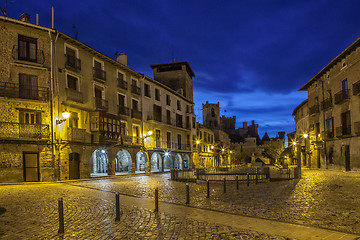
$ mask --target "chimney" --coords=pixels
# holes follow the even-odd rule
[[[116,61],[126,66],[127,66],[127,57],[126,53],[121,53],[116,57]]]
[[[23,13],[20,17],[20,21],[21,21],[25,22],[30,23],[30,15],[26,13]]]

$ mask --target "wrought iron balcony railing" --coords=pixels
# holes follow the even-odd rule
[[[34,100],[47,101],[48,99],[49,94],[48,92],[48,88],[42,87],[33,87],[25,85],[21,85],[13,83],[5,82],[0,82],[0,97],[16,98],[29,99]]]
[[[165,141],[155,141],[155,146],[156,148],[160,148],[174,150],[191,150],[191,148],[190,144],[183,144],[173,143]]]
[[[77,58],[74,56],[69,55],[65,54],[65,66],[68,66],[76,70],[81,70],[81,60],[78,58]]]
[[[360,95],[360,81],[359,81],[355,83],[353,85],[353,95]]]
[[[135,94],[140,95],[141,91],[140,92],[140,87],[139,87],[135,85],[131,85],[131,92]]]
[[[141,120],[142,118],[142,112],[138,110],[132,109],[131,112],[131,116],[132,118],[136,118]]]
[[[14,45],[12,51],[12,55],[13,59],[18,60],[24,61],[31,62],[39,64],[44,64],[46,59],[45,56],[44,51],[40,49],[36,49],[36,53],[35,56],[29,57],[31,56],[21,56],[21,54],[19,54],[19,50],[22,51],[27,51],[24,49],[19,49],[18,45]]]
[[[122,79],[119,79],[118,77],[118,86],[117,84],[118,87],[123,89],[126,90],[127,90],[127,82]]]
[[[124,115],[129,116],[129,108],[125,106],[118,106],[119,111],[118,112],[120,115]]]
[[[350,98],[349,91],[349,89],[344,89],[335,94],[335,104],[339,104],[343,102],[345,100]]]
[[[103,70],[99,68],[93,67],[93,74],[94,78],[99,79],[105,81],[106,81],[106,72]]]
[[[83,96],[82,92],[79,92],[73,89],[67,88],[66,90],[66,94],[67,100],[69,100],[74,101],[79,103],[83,103]]]
[[[343,137],[347,136],[351,134],[351,125],[346,125],[342,126],[336,127],[336,137],[340,138]]]
[[[99,110],[103,110],[107,111],[108,109],[108,101],[104,99],[96,98],[94,98],[94,103],[95,109]]]
[[[50,135],[49,125],[43,124],[27,124],[23,123],[5,122],[0,122],[0,138],[13,139],[48,139]]]
[[[330,98],[328,98],[324,100],[321,105],[322,105],[322,110],[326,110],[332,107],[333,106],[332,99]]]

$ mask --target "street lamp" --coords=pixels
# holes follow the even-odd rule
[[[65,111],[65,112],[62,113],[62,117],[64,117],[62,119],[58,119],[56,120],[56,124],[58,124],[58,125],[63,123],[64,122],[70,117],[70,113]]]

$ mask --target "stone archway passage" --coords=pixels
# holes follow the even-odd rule
[[[180,154],[176,154],[175,157],[175,169],[182,170],[182,159]]]
[[[162,159],[160,153],[156,152],[154,152],[151,156],[150,162],[151,166],[151,172],[161,172],[162,168]]]
[[[100,149],[96,149],[93,153],[90,160],[91,170],[91,177],[102,176],[107,176],[108,174],[108,163],[109,163],[107,154],[105,149],[99,148]]]
[[[167,153],[169,154],[165,154],[164,157],[164,171],[170,171],[171,168],[172,170],[173,166],[173,160],[171,154]]]
[[[190,167],[189,168],[190,164],[190,158],[188,154],[185,154],[184,159],[184,169],[189,169]]]
[[[145,152],[141,151],[140,151],[136,154],[135,161],[135,173],[144,173],[146,172],[147,164],[147,156]]]
[[[132,161],[130,153],[126,150],[123,149],[118,152],[115,158],[115,174],[127,174],[132,172]]]

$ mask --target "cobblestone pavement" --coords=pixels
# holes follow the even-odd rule
[[[190,183],[190,205],[192,206],[257,217],[311,226],[331,229],[344,232],[360,234],[360,172],[348,172],[324,170],[304,170],[302,180],[297,180],[251,184],[249,188],[244,182],[237,191],[235,183],[228,183],[227,188],[227,193],[223,194],[223,184],[211,182],[210,200],[206,198],[206,182]],[[73,184],[80,186],[99,189],[142,197],[154,198],[154,188],[159,186],[159,201],[178,203],[185,203],[185,183],[170,181],[170,174],[161,174],[163,175],[142,176],[78,182]]]
[[[0,215],[0,239],[102,239],[286,239],[280,236],[272,236],[254,231],[238,229],[223,225],[211,224],[205,221],[199,221],[164,213],[155,214],[152,210],[128,205],[122,208],[121,222],[115,222],[114,201],[114,194],[107,191],[102,191],[60,183],[52,184],[29,184],[0,186],[0,206],[6,207],[6,212]],[[58,221],[57,200],[60,196],[64,198],[65,235],[58,234]],[[109,181],[95,181],[78,183],[97,188],[105,188]],[[119,187],[127,181],[135,181],[131,178],[112,181]],[[158,176],[156,181],[164,180],[164,182],[168,182],[165,178]]]

